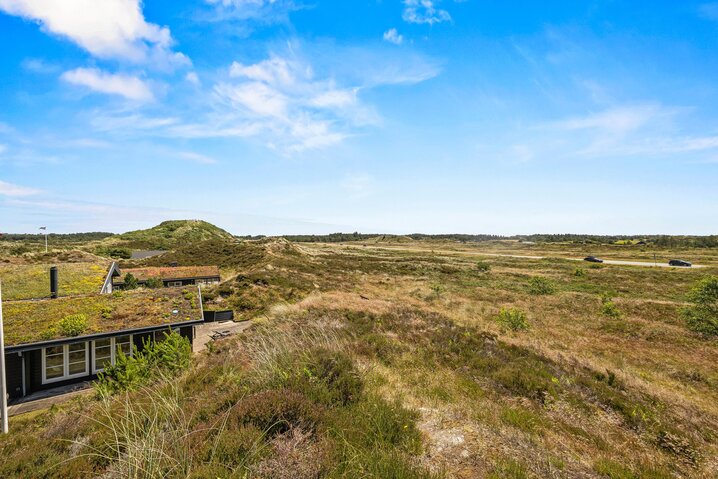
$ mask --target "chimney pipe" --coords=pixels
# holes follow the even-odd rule
[[[58,271],[56,266],[52,266],[50,269],[50,291],[52,300],[58,298]]]

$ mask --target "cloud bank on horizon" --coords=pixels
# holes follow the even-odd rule
[[[414,232],[522,233],[543,232],[712,234],[718,219],[718,65],[712,60],[718,38],[718,2],[660,2],[645,16],[639,5],[561,1],[551,11],[527,4],[519,17],[510,5],[490,5],[474,0],[393,0],[374,4],[291,0],[218,0],[163,2],[132,0],[0,0],[0,33],[8,51],[0,60],[0,103],[0,231],[34,231],[40,222],[57,231],[98,230],[120,231],[145,226],[169,217],[204,217],[240,234],[321,233],[340,229],[403,233]]]

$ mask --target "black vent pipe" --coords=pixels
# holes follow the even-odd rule
[[[50,269],[50,288],[51,298],[54,299],[58,297],[58,271],[56,266],[52,266]]]

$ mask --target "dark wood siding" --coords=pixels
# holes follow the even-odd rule
[[[22,396],[22,357],[17,353],[9,353],[5,355],[6,377],[6,384],[7,388],[6,391],[11,399],[17,398]]]
[[[25,362],[26,385],[25,394],[28,395],[34,392],[57,387],[96,379],[97,375],[91,374],[94,355],[92,347],[92,341],[87,341],[89,350],[88,359],[88,375],[62,381],[42,384],[42,348],[23,352],[21,356],[16,353],[6,353],[8,394],[14,399],[22,396],[22,363],[23,357]],[[138,351],[142,351],[144,342],[154,336],[152,332],[133,334],[133,344]],[[178,332],[192,343],[194,336],[194,327],[189,325],[180,327]],[[158,331],[167,331],[162,329]]]

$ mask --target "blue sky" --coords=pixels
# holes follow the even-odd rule
[[[536,232],[717,234],[718,211],[718,3],[682,1],[611,1],[367,0],[363,1],[239,0],[150,1],[126,0],[0,0],[0,232],[33,232],[45,224],[50,232],[123,231],[151,226],[164,219],[203,218],[238,234],[328,233],[333,231],[520,234]]]

